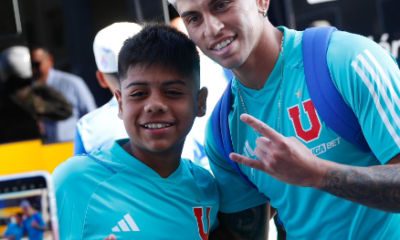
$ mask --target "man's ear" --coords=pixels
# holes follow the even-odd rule
[[[54,57],[51,55],[47,56],[49,57],[49,62],[52,68],[53,66],[54,68]]]
[[[122,105],[123,104],[122,101],[122,94],[120,89],[115,89],[114,93],[116,98],[118,102],[119,107],[118,116],[121,119],[123,119],[123,115],[122,114],[123,110]]]
[[[263,14],[264,14],[264,11],[268,11],[270,4],[270,0],[255,0],[257,1],[257,5],[260,13]]]
[[[97,70],[96,72],[96,76],[100,86],[103,88],[108,88],[108,86],[103,74],[103,73]]]
[[[198,106],[197,108],[197,112],[196,116],[199,117],[203,117],[206,113],[206,102],[208,94],[208,91],[206,87],[204,87],[200,89],[197,95],[197,102]]]

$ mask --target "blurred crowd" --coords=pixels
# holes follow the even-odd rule
[[[11,217],[11,221],[8,224],[5,230],[2,234],[1,237],[5,239],[20,240],[26,236],[30,240],[41,240],[45,239],[45,232],[50,229],[50,226],[45,222],[41,213],[37,209],[33,208],[31,204],[28,200],[25,199],[21,201],[19,206],[22,211],[16,213]]]

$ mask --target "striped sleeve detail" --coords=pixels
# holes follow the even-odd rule
[[[374,66],[372,67],[363,54],[358,55],[357,58],[361,64],[362,68],[361,68],[356,61],[353,61],[351,65],[367,87],[373,99],[375,105],[382,120],[397,146],[400,148],[400,138],[398,132],[396,132],[395,128],[390,121],[387,112],[389,112],[391,117],[399,130],[400,128],[400,119],[398,114],[396,113],[394,105],[391,100],[392,98],[398,110],[400,110],[400,101],[399,97],[395,91],[391,82],[382,67],[368,49],[363,52]],[[389,90],[391,97],[390,99],[385,89]],[[385,109],[381,102],[381,98],[382,99],[386,107]],[[367,77],[367,72],[371,77]],[[379,74],[374,70],[378,70]]]

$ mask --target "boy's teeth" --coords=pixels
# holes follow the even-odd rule
[[[152,124],[145,125],[144,124],[145,128],[154,129],[159,129],[163,128],[168,127],[171,125],[169,124],[154,123]]]

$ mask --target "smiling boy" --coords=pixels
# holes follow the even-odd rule
[[[219,205],[219,196],[217,186],[210,172],[180,158],[185,138],[192,126],[194,119],[205,115],[207,88],[199,89],[199,58],[195,45],[183,34],[169,27],[163,26],[148,26],[136,35],[126,41],[121,50],[118,61],[121,86],[115,93],[119,104],[119,117],[123,120],[129,139],[117,140],[110,149],[102,149],[87,155],[76,156],[58,166],[53,175],[55,184],[61,239],[101,239],[112,233],[119,239],[208,239],[209,232],[217,225],[216,217]]]

